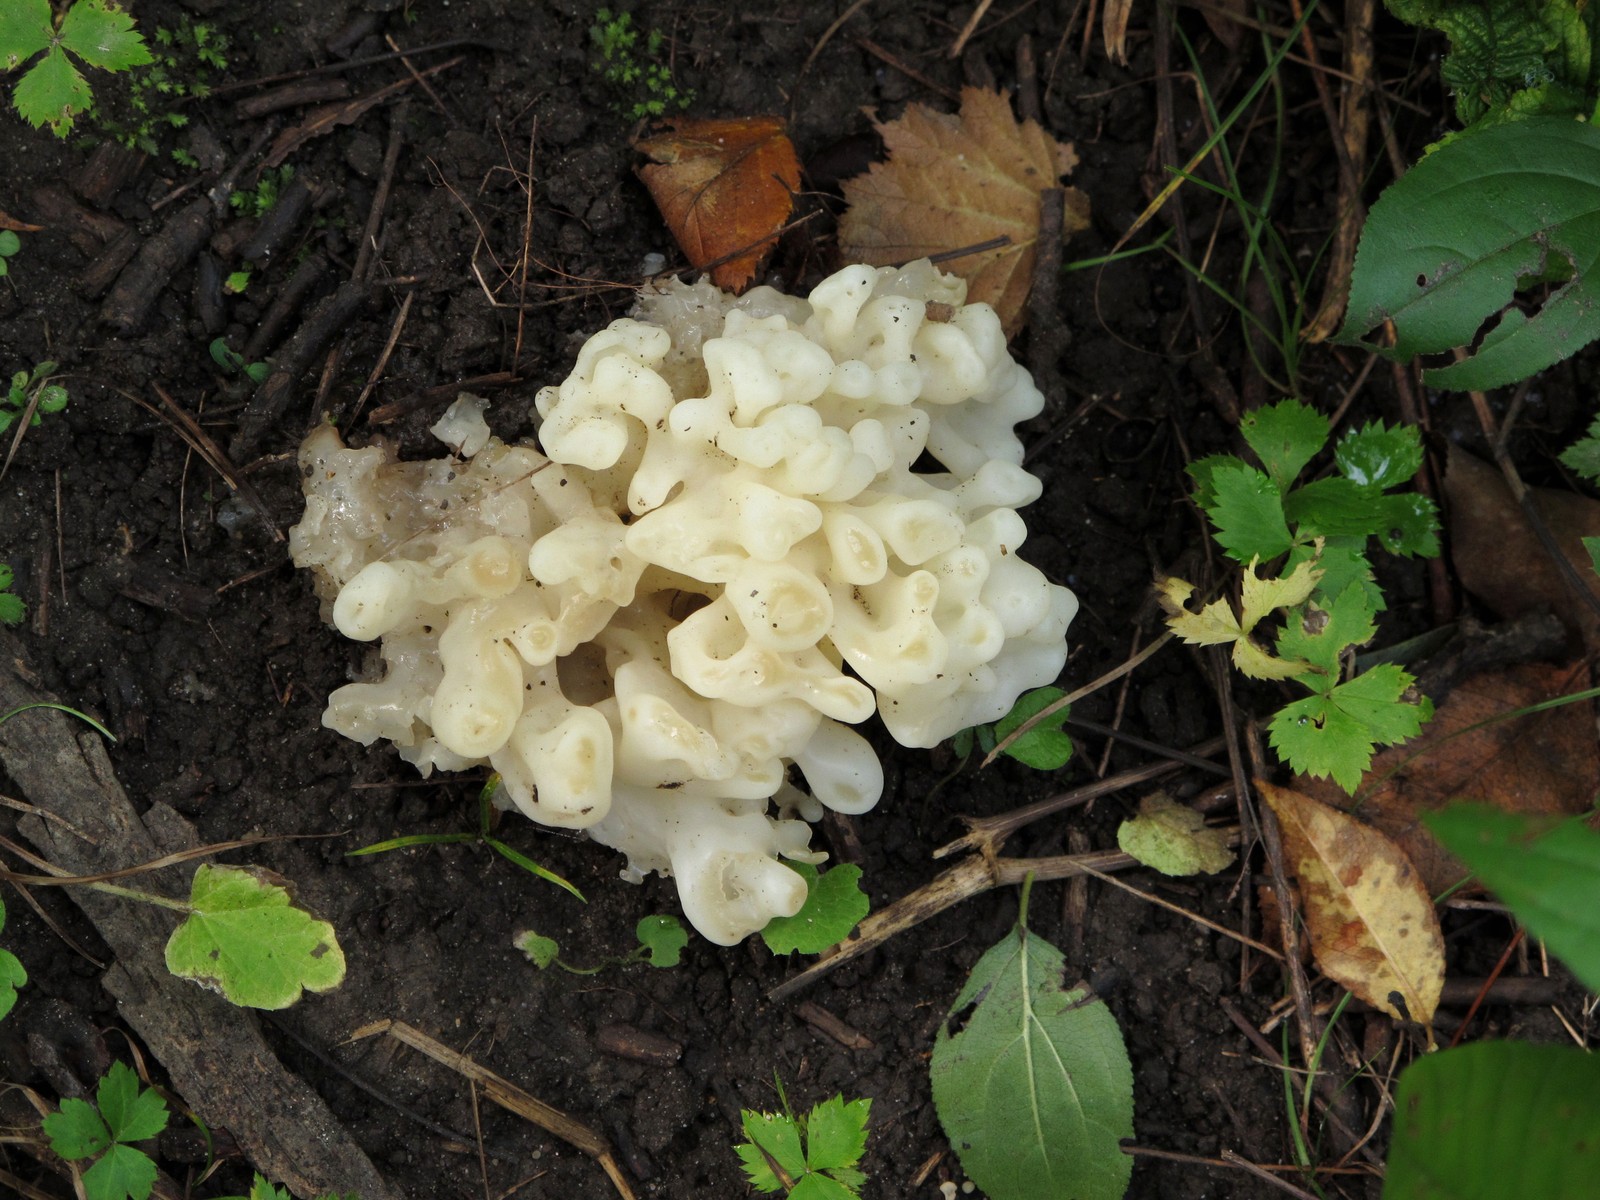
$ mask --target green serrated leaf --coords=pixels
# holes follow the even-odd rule
[[[1320,605],[1325,607],[1352,584],[1361,586],[1375,612],[1382,612],[1387,607],[1382,593],[1374,581],[1370,561],[1365,551],[1367,537],[1335,537],[1324,539],[1320,555],[1313,544],[1299,546],[1292,550],[1285,566],[1285,572],[1305,560],[1315,558],[1317,567],[1323,572],[1311,597]]]
[[[750,1144],[738,1150],[752,1184],[760,1190],[769,1192],[779,1190],[783,1186],[765,1159],[768,1154],[788,1176],[791,1181],[799,1179],[807,1171],[799,1127],[793,1119],[785,1114],[761,1113],[746,1109],[742,1113],[742,1126]]]
[[[1288,620],[1276,643],[1279,657],[1308,662],[1335,681],[1340,674],[1340,656],[1346,649],[1366,644],[1376,635],[1375,614],[1366,591],[1358,584],[1351,584],[1325,609],[1313,606]]]
[[[1586,436],[1561,453],[1559,459],[1563,464],[1592,483],[1600,482],[1600,420],[1590,425]]]
[[[1201,814],[1158,793],[1141,802],[1139,815],[1122,822],[1117,832],[1118,848],[1143,864],[1169,876],[1185,876],[1223,871],[1233,864],[1235,857],[1224,831],[1207,827]]]
[[[807,1174],[789,1193],[788,1200],[859,1200],[857,1191],[843,1182],[823,1174]]]
[[[806,879],[808,889],[806,902],[795,916],[774,918],[762,931],[762,938],[774,954],[794,953],[819,954],[842,941],[868,913],[871,904],[860,888],[861,868],[852,864],[841,864],[822,874],[809,864],[788,861],[787,866]]]
[[[157,1166],[144,1152],[124,1144],[115,1144],[83,1174],[84,1189],[90,1200],[145,1200],[150,1194],[157,1176]]]
[[[1600,1141],[1593,1136],[1600,1123],[1600,1059],[1578,1048],[1485,1040],[1417,1058],[1401,1076],[1395,1101],[1395,1116],[1382,1200],[1502,1200],[1509,1195],[1546,1200],[1591,1200],[1600,1171]]]
[[[1121,1200],[1127,1189],[1133,1165],[1119,1143],[1133,1134],[1132,1072],[1121,1033],[1105,1005],[1084,986],[1062,986],[1066,965],[1058,949],[1020,925],[978,961],[938,1034],[931,1061],[932,1093],[939,1118],[966,1174],[989,1195],[1010,1200]],[[962,1017],[966,1023],[952,1033],[953,1022]]]
[[[1412,479],[1423,464],[1423,452],[1419,432],[1412,426],[1387,427],[1381,422],[1371,422],[1362,428],[1349,431],[1336,444],[1334,454],[1336,464],[1343,475],[1355,484],[1388,490]]]
[[[1330,777],[1352,795],[1370,764],[1374,746],[1394,744],[1415,735],[1432,713],[1432,704],[1425,698],[1413,704],[1401,699],[1415,680],[1395,665],[1383,663],[1352,680],[1286,706],[1273,719],[1268,730],[1271,746],[1296,770],[1319,778]],[[1310,687],[1320,687],[1319,676],[1302,676],[1299,681]]]
[[[26,606],[20,597],[8,591],[0,591],[0,624],[12,626],[20,625],[26,617]]]
[[[253,1177],[249,1200],[293,1200],[291,1194],[285,1189],[280,1188],[274,1185],[259,1173],[255,1173]]]
[[[1022,735],[1003,752],[1009,756],[1037,770],[1055,770],[1065,765],[1074,753],[1071,740],[1062,727],[1070,712],[1069,708],[1063,708]],[[994,733],[997,744],[1023,725],[1028,719],[1061,699],[1066,694],[1057,687],[1045,687],[1023,694],[1015,703],[1009,713],[994,724]]]
[[[1252,468],[1219,466],[1210,473],[1215,502],[1206,509],[1216,529],[1215,538],[1229,556],[1239,562],[1248,563],[1255,557],[1267,562],[1289,549],[1292,541],[1285,517],[1282,493],[1263,472]]]
[[[1484,806],[1455,805],[1424,817],[1425,823],[1451,853],[1457,856],[1508,906],[1533,935],[1545,941],[1590,991],[1600,991],[1600,907],[1594,900],[1600,893],[1600,835],[1579,821],[1517,815]]]
[[[541,970],[545,969],[555,962],[559,954],[559,945],[555,940],[538,934],[531,930],[517,934],[513,939],[513,945],[522,952]]]
[[[62,1100],[59,1111],[45,1116],[42,1123],[43,1130],[49,1139],[51,1150],[64,1160],[76,1161],[99,1153],[111,1145],[112,1139],[98,1111],[87,1101],[77,1098]]]
[[[52,47],[42,59],[25,73],[16,86],[13,95],[13,103],[19,114],[35,127],[48,125],[57,136],[64,137],[71,131],[76,116],[88,110],[93,100],[89,83],[58,47]]]
[[[1248,464],[1236,456],[1230,455],[1213,455],[1196,460],[1188,465],[1187,472],[1194,480],[1196,485],[1195,501],[1203,509],[1209,510],[1215,503],[1214,473],[1221,468],[1249,469]]]
[[[1600,575],[1600,537],[1583,537],[1581,541],[1590,556],[1592,568]]]
[[[864,1154],[867,1138],[867,1125],[871,1104],[871,1099],[860,1099],[846,1103],[840,1094],[814,1105],[806,1120],[806,1161],[809,1169],[815,1171],[834,1171],[855,1166]]]
[[[99,1109],[113,1140],[131,1142],[153,1137],[167,1125],[168,1117],[165,1102],[153,1089],[142,1089],[137,1075],[125,1062],[114,1062],[97,1087],[97,1101]]]
[[[1454,390],[1486,390],[1525,378],[1567,357],[1600,336],[1600,291],[1595,273],[1600,257],[1600,129],[1566,118],[1537,117],[1470,131],[1437,148],[1386,190],[1373,207],[1361,235],[1341,342],[1366,346],[1396,360],[1478,346],[1466,360],[1422,373],[1426,385]],[[1520,285],[1545,272],[1551,260],[1565,261],[1574,278],[1554,291],[1531,318],[1512,305]],[[1391,319],[1396,332],[1394,346],[1376,346],[1361,339]],[[1498,323],[1479,340],[1481,327],[1498,318]]]
[[[326,991],[338,986],[345,974],[345,960],[332,926],[293,906],[278,877],[263,869],[202,865],[195,874],[190,899],[193,912],[174,933],[165,950],[168,970],[219,991],[232,1003],[247,1007],[279,1010],[297,1002],[303,990]]]
[[[1390,553],[1408,557],[1412,556],[1435,557],[1440,553],[1438,509],[1432,500],[1418,493],[1402,493],[1382,497],[1379,509],[1380,524],[1377,533],[1379,540]]]
[[[1293,399],[1287,400],[1247,413],[1241,418],[1239,428],[1246,442],[1261,461],[1269,476],[1280,492],[1285,491],[1326,442],[1330,431],[1329,421],[1323,414]]]
[[[151,63],[153,59],[142,37],[134,28],[134,21],[127,13],[103,0],[78,0],[68,12],[60,28],[60,44],[91,66],[113,72]]]
[[[0,1020],[12,1011],[18,999],[18,990],[28,982],[28,976],[20,960],[10,952],[0,948]]]
[[[1292,491],[1284,498],[1283,508],[1286,519],[1297,528],[1302,538],[1343,536],[1366,537],[1377,533],[1382,523],[1382,503],[1386,498],[1379,490],[1361,486],[1339,476],[1315,481]]]
[[[641,919],[636,926],[636,935],[647,959],[653,967],[670,968],[679,964],[683,950],[688,942],[688,935],[678,918],[668,915],[652,915]]]
[[[54,34],[52,13],[48,0],[9,0],[0,7],[0,70],[8,71],[21,65],[49,46]]]

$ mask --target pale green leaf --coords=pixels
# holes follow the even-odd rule
[[[1600,259],[1600,129],[1571,119],[1537,117],[1468,132],[1433,151],[1384,192],[1372,209],[1361,236],[1341,341],[1360,344],[1397,360],[1477,346],[1462,362],[1423,371],[1426,385],[1455,390],[1486,390],[1523,379],[1573,354],[1600,335],[1600,298],[1595,271]],[[1519,286],[1547,273],[1554,262],[1571,274],[1529,318],[1513,304]],[[1363,343],[1361,338],[1391,320],[1397,333],[1392,347]],[[1485,322],[1499,321],[1480,337]]]
[[[274,1185],[259,1173],[254,1173],[251,1190],[248,1200],[294,1200],[289,1192]]]
[[[1274,717],[1268,729],[1272,748],[1296,770],[1320,778],[1330,777],[1348,792],[1353,793],[1370,764],[1374,746],[1395,744],[1416,735],[1422,723],[1432,716],[1432,705],[1425,697],[1413,703],[1402,698],[1415,680],[1394,664],[1380,664],[1354,679],[1288,705]],[[1308,674],[1299,680],[1309,687],[1324,687],[1326,679]]]
[[[1575,1047],[1484,1041],[1419,1057],[1400,1076],[1393,1127],[1382,1200],[1593,1200],[1600,1166],[1600,1058]]]
[[[60,44],[92,66],[114,72],[153,62],[142,36],[135,30],[133,19],[124,11],[101,0],[78,0],[68,12],[60,28]]]
[[[165,1102],[154,1089],[142,1089],[138,1075],[125,1063],[119,1061],[114,1063],[98,1084],[96,1096],[100,1112],[114,1140],[132,1142],[152,1137],[166,1127],[168,1117]]]
[[[1232,865],[1235,857],[1224,831],[1207,827],[1201,814],[1158,793],[1141,801],[1140,814],[1121,823],[1117,834],[1118,848],[1143,864],[1169,876],[1185,876],[1223,871]]]
[[[1064,959],[1057,949],[1020,925],[979,960],[938,1035],[931,1062],[933,1096],[938,1115],[966,1174],[990,1196],[1007,1200],[1122,1200],[1130,1179],[1132,1160],[1120,1150],[1120,1140],[1133,1136],[1132,1073],[1121,1033],[1106,1006],[1083,986],[1063,987]]]
[[[1070,760],[1073,750],[1071,739],[1062,727],[1069,714],[1069,708],[1064,706],[1022,734],[1002,752],[1036,770],[1057,770]],[[1012,734],[1031,718],[1062,699],[1065,694],[1059,687],[1042,687],[1020,696],[1007,714],[995,723],[994,730],[997,744]]]
[[[739,1147],[739,1153],[753,1185],[763,1191],[775,1191],[783,1187],[765,1159],[769,1154],[791,1180],[797,1180],[807,1171],[799,1127],[795,1121],[785,1114],[774,1114],[743,1110],[742,1123],[749,1145]]]
[[[291,905],[289,894],[273,874],[261,869],[202,865],[196,872],[189,901],[195,910],[167,942],[166,959],[170,972],[221,992],[232,1004],[278,1010],[297,1002],[303,989],[320,992],[339,986],[345,975],[345,961],[331,925]]]
[[[1280,491],[1286,490],[1302,470],[1321,449],[1329,436],[1330,426],[1327,416],[1295,400],[1286,399],[1278,403],[1246,413],[1240,420],[1239,429],[1246,442],[1261,461],[1272,481]]]
[[[51,1150],[61,1158],[70,1161],[79,1160],[99,1153],[111,1145],[112,1139],[99,1113],[93,1105],[79,1098],[70,1098],[62,1101],[58,1112],[46,1115],[42,1122],[43,1131],[49,1139]]]
[[[145,1200],[150,1194],[157,1176],[157,1166],[145,1153],[131,1146],[116,1143],[83,1174],[84,1189],[90,1200]]]
[[[51,8],[47,0],[8,0],[0,6],[0,71],[9,71],[30,59],[49,45],[54,33]]]
[[[762,931],[763,940],[775,954],[795,952],[818,954],[843,940],[869,912],[869,899],[860,889],[861,868],[852,864],[841,864],[820,875],[815,867],[805,863],[787,862],[786,866],[802,876],[808,884],[807,900],[795,916],[774,918]]]
[[[788,1200],[858,1200],[858,1192],[851,1187],[833,1178],[820,1174],[807,1174],[789,1193]]]
[[[1318,563],[1313,559],[1300,563],[1277,578],[1262,579],[1258,574],[1256,561],[1252,560],[1244,570],[1241,583],[1241,618],[1239,624],[1245,633],[1252,632],[1258,623],[1277,609],[1297,607],[1309,598],[1323,575]]]
[[[529,930],[517,934],[513,940],[514,946],[521,951],[541,970],[547,968],[556,961],[559,951],[559,945],[555,940]]]
[[[814,1105],[806,1120],[806,1163],[811,1171],[834,1171],[855,1166],[865,1152],[871,1099],[859,1099],[846,1103],[840,1094]]]
[[[688,935],[678,918],[668,915],[652,915],[641,919],[636,926],[636,935],[646,958],[653,967],[666,968],[677,966],[681,960],[681,955],[688,942]]]
[[[92,103],[92,93],[88,82],[60,49],[53,46],[43,59],[25,73],[16,86],[13,95],[13,103],[20,115],[35,127],[48,125],[57,136],[64,137],[71,131],[76,116],[88,110]]]
[[[1216,500],[1206,510],[1216,529],[1215,538],[1229,556],[1243,564],[1254,558],[1269,560],[1289,549],[1292,540],[1285,518],[1282,493],[1265,474],[1252,468],[1223,466],[1213,471],[1210,477]]]
[[[1560,957],[1589,991],[1600,992],[1600,854],[1600,835],[1579,821],[1517,815],[1484,806],[1455,805],[1423,818],[1433,834],[1512,910],[1518,920]]]

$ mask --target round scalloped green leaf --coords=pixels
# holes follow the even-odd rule
[[[1499,1200],[1512,1195],[1541,1200],[1593,1200],[1600,1164],[1600,1059],[1574,1047],[1486,1041],[1422,1057],[1407,1069],[1400,1080],[1383,1200]]]
[[[345,976],[345,960],[332,926],[293,906],[281,878],[264,869],[203,865],[196,871],[189,902],[194,911],[174,933],[166,948],[166,963],[172,973],[218,991],[232,1003],[246,1007],[280,1010],[297,1002],[303,989],[321,993],[338,986]]]

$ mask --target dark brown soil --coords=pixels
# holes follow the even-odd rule
[[[625,311],[648,254],[679,255],[633,172],[632,125],[591,65],[589,0],[265,0],[257,5],[151,0],[133,6],[144,30],[205,19],[232,39],[214,96],[182,106],[188,128],[158,134],[161,152],[99,189],[86,183],[95,137],[63,143],[0,112],[0,211],[35,222],[0,289],[0,371],[59,360],[72,405],[27,434],[4,481],[0,550],[31,610],[20,644],[43,689],[104,719],[118,737],[111,762],[136,804],[171,804],[208,839],[324,834],[223,856],[272,866],[338,931],[349,960],[349,981],[265,1024],[279,1055],[324,1097],[399,1195],[437,1200],[486,1194],[473,1134],[481,1128],[489,1193],[588,1198],[615,1194],[590,1160],[476,1097],[447,1069],[377,1041],[340,1045],[355,1027],[384,1017],[410,1022],[607,1135],[645,1197],[746,1195],[735,1155],[740,1107],[774,1107],[774,1073],[802,1106],[837,1093],[873,1098],[867,1196],[936,1196],[942,1180],[963,1181],[930,1102],[927,1063],[935,1032],[973,963],[1016,919],[1015,892],[992,892],[925,923],[824,979],[803,996],[857,1031],[865,1048],[845,1048],[766,993],[800,968],[754,941],[726,950],[695,940],[678,969],[616,968],[591,977],[536,971],[510,944],[515,931],[535,927],[580,963],[628,952],[640,916],[676,910],[671,882],[619,883],[614,853],[508,816],[498,835],[582,888],[586,906],[477,846],[438,847],[352,859],[347,851],[391,836],[471,830],[479,780],[419,779],[382,744],[367,750],[320,727],[324,697],[363,669],[368,654],[321,623],[309,579],[289,566],[284,545],[158,415],[163,391],[227,447],[249,391],[218,371],[206,347],[218,335],[243,348],[299,264],[321,254],[328,267],[261,356],[279,354],[316,304],[351,276],[391,143],[399,149],[378,232],[374,295],[292,387],[284,413],[239,463],[280,531],[299,517],[293,449],[323,407],[347,425],[407,296],[411,311],[353,435],[395,437],[409,455],[435,454],[425,430],[453,393],[420,391],[501,372],[490,420],[503,438],[531,437],[534,390],[562,378],[582,337]],[[1151,576],[1204,555],[1202,523],[1186,504],[1185,457],[1231,447],[1219,394],[1261,395],[1236,318],[1203,293],[1199,336],[1183,269],[1159,251],[1061,278],[1062,356],[1039,362],[1049,406],[1024,432],[1045,485],[1025,555],[1081,596],[1066,687],[1098,678],[1160,632],[1146,597]],[[786,113],[803,159],[847,155],[871,129],[863,110],[949,102],[867,45],[948,90],[972,80],[1015,86],[1018,39],[1032,38],[1049,131],[1076,144],[1095,227],[1067,248],[1068,260],[1106,254],[1160,184],[1149,14],[1136,5],[1130,67],[1110,65],[1096,36],[1084,55],[1079,2],[995,5],[959,60],[947,56],[970,5],[863,5],[800,71],[844,5],[640,5],[636,21],[666,32],[677,81],[698,117]],[[1097,882],[1081,926],[1066,919],[1062,883],[1035,887],[1030,921],[1106,999],[1124,1029],[1135,1069],[1138,1145],[1213,1160],[1226,1150],[1268,1165],[1295,1160],[1281,1076],[1239,1032],[1225,1006],[1261,1025],[1283,992],[1280,976],[1260,959],[1242,983],[1238,942]],[[313,199],[241,295],[224,296],[209,327],[200,265],[183,261],[131,331],[107,325],[102,296],[84,282],[123,231],[142,246],[238,160],[253,181],[260,135],[304,121],[306,106],[259,118],[235,111],[269,76],[388,53],[384,36],[418,51],[414,66],[452,65],[289,154]],[[891,785],[878,810],[852,823],[875,908],[933,878],[931,851],[960,832],[959,816],[1001,812],[1092,777],[1106,742],[1084,734],[1076,762],[1050,777],[1009,762],[944,783],[949,754],[899,751],[876,729]],[[123,1058],[122,1021],[94,966],[8,889],[5,938],[32,978],[0,1034],[4,1077],[57,1099],[96,1069],[68,1051],[72,1029],[100,1029]],[[1165,746],[1188,747],[1220,732],[1220,710],[1199,658],[1173,645],[1077,711]],[[1335,166],[1307,78],[1288,74],[1293,122],[1274,214],[1295,244],[1317,249],[1332,224]],[[1139,1156],[1130,1196],[1146,1200],[1276,1197],[1278,1190],[1233,1168]],[[1013,855],[1066,853],[1070,829],[1105,849],[1138,795],[1120,794],[1030,827],[1005,848]],[[1255,882],[1247,875],[1137,884],[1232,929]],[[1252,35],[1232,54],[1191,11],[1180,20],[1219,89],[1235,99],[1263,65]],[[790,237],[770,268],[773,282],[805,291],[835,264],[825,215]],[[1362,357],[1310,347],[1300,376],[1306,398],[1332,410]],[[623,1024],[682,1047],[675,1065],[648,1065],[603,1052],[601,1031]],[[208,253],[224,274],[240,267],[253,219],[207,215]],[[328,73],[362,96],[409,78],[393,59]],[[41,910],[94,953],[97,939],[62,891],[34,889]],[[535,179],[525,320],[506,276],[522,254],[529,154]],[[59,1173],[12,1147],[0,1165],[49,1195],[69,1195]],[[1205,129],[1187,82],[1177,89],[1176,144],[1187,159]],[[161,1166],[181,1182],[205,1157],[186,1133],[162,1141]],[[1397,627],[1423,627],[1421,575],[1393,581]],[[1240,254],[1237,222],[1223,213],[1212,274],[1232,284]],[[1185,201],[1198,255],[1222,206],[1196,190]],[[244,1191],[249,1166],[234,1158],[194,1196]],[[58,215],[63,194],[110,225],[109,242]],[[1397,416],[1382,393],[1358,397],[1349,420]],[[1325,1178],[1329,1195],[1375,1196],[1359,1174]],[[1272,134],[1253,139],[1245,170],[1259,183]],[[1115,745],[1106,770],[1149,762],[1148,753]],[[397,401],[407,413],[379,429],[366,416]],[[1194,772],[1172,786],[1188,798],[1214,782]],[[1363,1129],[1377,1100],[1367,1086],[1352,1105]],[[208,174],[174,164],[177,146],[194,152]],[[853,853],[838,829],[818,837],[837,854]]]

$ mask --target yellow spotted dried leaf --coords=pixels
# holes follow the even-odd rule
[[[1325,974],[1366,1002],[1394,1016],[1428,1025],[1438,1004],[1444,977],[1444,943],[1433,902],[1411,860],[1393,841],[1350,816],[1295,791],[1260,781],[1256,784],[1281,823],[1287,864],[1295,875],[1315,961]]]
[[[776,245],[800,186],[800,165],[782,120],[773,116],[718,120],[679,119],[667,122],[663,130],[637,141],[634,147],[653,161],[637,171],[692,266],[709,269],[713,283],[727,291],[743,291]]]
[[[844,182],[842,191],[849,206],[839,225],[839,243],[846,259],[889,266],[1005,238],[1009,244],[978,254],[970,254],[939,264],[968,281],[970,302],[987,302],[997,310],[1008,337],[1020,330],[1031,281],[1039,229],[1040,191],[1054,186],[1077,165],[1073,146],[1056,142],[1032,119],[1018,124],[1005,94],[972,87],[963,89],[959,114],[946,114],[912,103],[898,120],[875,125],[888,150],[888,161],[873,165],[866,174]],[[1088,199],[1078,188],[1067,188],[1063,216],[1063,237],[1088,226]]]

